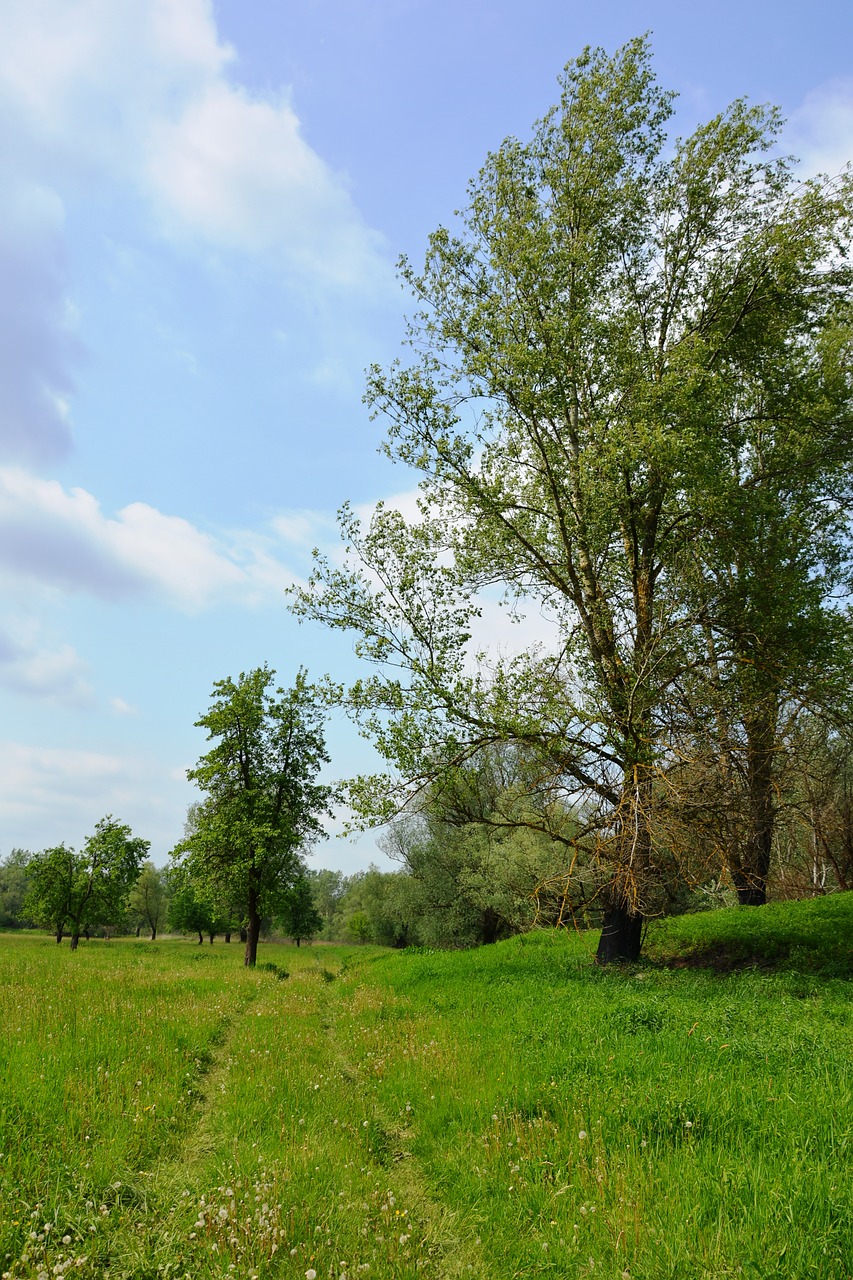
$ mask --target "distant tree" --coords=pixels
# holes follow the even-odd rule
[[[163,875],[151,861],[146,861],[129,895],[129,909],[133,917],[150,930],[151,941],[156,939],[158,929],[162,928],[167,916],[168,900],[166,886]]]
[[[57,944],[61,943],[67,925],[74,909],[76,883],[83,870],[83,857],[62,844],[33,855],[29,863],[29,887],[23,905],[23,911],[36,923],[53,931]]]
[[[316,780],[322,765],[328,761],[316,695],[301,670],[292,689],[272,689],[275,673],[265,666],[233,679],[216,681],[210,710],[196,722],[217,743],[188,774],[205,796],[196,809],[194,827],[172,854],[211,901],[226,898],[244,903],[247,934],[245,964],[255,965],[262,916],[279,914],[285,904],[287,892],[302,868],[299,851],[324,834],[318,817],[328,811],[331,789]]]
[[[305,875],[311,887],[314,904],[323,919],[322,936],[328,940],[337,937],[335,930],[335,920],[339,910],[341,900],[346,888],[346,878],[341,871],[324,868],[320,869],[306,869]]]
[[[281,927],[287,936],[293,939],[298,947],[302,940],[308,940],[316,936],[323,927],[324,921],[314,902],[311,885],[306,875],[298,875],[294,882],[284,895],[284,903],[280,918]]]
[[[211,935],[215,928],[215,913],[210,903],[199,894],[197,885],[182,867],[172,867],[167,874],[167,883],[170,895],[168,904],[167,919],[169,928],[182,933],[194,933],[198,935],[198,944],[202,945],[205,934]]]
[[[20,928],[29,922],[22,909],[30,884],[30,873],[28,867],[33,855],[28,851],[16,847],[0,865],[0,928]]]
[[[110,815],[100,820],[79,854],[63,845],[34,856],[30,863],[31,886],[24,906],[35,920],[52,928],[59,943],[67,926],[71,933],[71,949],[77,949],[81,932],[97,925],[114,926],[123,918],[131,888],[138,877],[142,860],[149,847],[149,842],[133,836],[130,828],[117,822]]]

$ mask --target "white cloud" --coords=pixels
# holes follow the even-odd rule
[[[241,534],[227,540],[214,538],[180,517],[166,515],[144,503],[131,503],[112,518],[103,513],[96,499],[82,488],[66,491],[58,482],[43,480],[14,468],[0,468],[0,564],[12,578],[23,578],[69,592],[84,592],[110,600],[133,598],[153,594],[190,613],[227,598],[255,604],[276,594],[295,579],[258,538]]]
[[[69,644],[52,647],[44,645],[34,623],[9,624],[6,631],[0,631],[0,684],[11,691],[49,702],[72,707],[89,706],[93,704],[93,691],[88,679],[88,667]]]
[[[185,779],[173,778],[169,767],[140,753],[57,746],[48,747],[0,739],[0,817],[6,845],[38,849],[64,841],[77,848],[107,812],[130,825],[135,834],[152,841],[152,854],[159,862],[181,834],[183,814],[192,792]]]
[[[284,92],[268,97],[253,96],[227,78],[235,53],[219,39],[211,0],[3,0],[0,48],[0,431],[0,462],[41,466],[64,457],[71,443],[69,404],[81,351],[67,294],[73,286],[66,263],[66,211],[73,216],[81,201],[110,208],[130,196],[142,205],[151,229],[192,254],[200,248],[262,256],[266,267],[285,274],[315,296],[325,288],[372,297],[391,288],[392,274],[379,237],[365,225],[343,181],[304,140],[297,115]]]
[[[853,160],[853,79],[839,79],[825,84],[807,95],[802,104],[790,117],[786,134],[786,143],[800,159],[803,171],[808,175],[823,173],[834,176]]]
[[[314,282],[371,289],[379,277],[391,282],[379,237],[364,224],[343,181],[304,140],[298,117],[285,92],[269,97],[252,96],[226,76],[234,52],[220,41],[210,0],[6,0],[0,63],[0,107],[28,137],[30,147],[18,151],[16,163],[73,189],[90,182],[131,184],[148,202],[161,229],[173,237],[248,253],[272,253],[280,266]]]
[[[110,706],[114,713],[121,716],[133,716],[138,714],[138,708],[128,703],[122,698],[118,696],[112,696],[109,701]]]

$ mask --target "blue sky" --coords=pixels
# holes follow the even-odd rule
[[[739,96],[778,103],[789,120],[785,141],[808,171],[836,171],[853,156],[853,6],[842,2],[686,4],[493,0],[0,0],[0,575],[4,608],[0,617],[0,852],[80,841],[108,811],[148,839],[160,864],[178,838],[193,791],[183,775],[206,745],[194,722],[207,706],[213,681],[268,661],[288,684],[299,666],[345,679],[354,669],[348,640],[296,624],[286,610],[284,588],[307,573],[311,545],[335,547],[334,513],[346,499],[362,505],[410,492],[413,480],[376,453],[383,432],[362,407],[363,369],[397,354],[406,306],[393,267],[401,252],[418,259],[430,230],[450,219],[487,152],[509,134],[525,135],[554,99],[561,66],[589,43],[610,49],[649,29],[661,83],[679,92],[677,128],[683,133]],[[332,718],[328,732],[335,776],[373,765],[371,754],[342,720]],[[353,844],[333,838],[318,849],[312,863],[354,870],[377,856],[370,834]]]

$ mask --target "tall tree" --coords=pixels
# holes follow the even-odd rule
[[[173,855],[213,900],[223,898],[245,904],[247,936],[245,964],[255,965],[262,916],[279,914],[288,890],[302,869],[299,851],[324,834],[319,818],[328,811],[332,790],[316,780],[327,758],[316,694],[301,670],[292,689],[274,688],[275,672],[264,666],[243,675],[215,682],[210,710],[196,722],[216,744],[187,775],[198,785],[204,797],[196,809],[190,831]]]
[[[760,500],[737,465],[746,457],[757,479],[769,458],[786,458],[780,493],[797,482],[796,457],[806,458],[810,511],[850,493],[849,267],[844,258],[853,215],[853,176],[802,184],[775,151],[781,121],[775,111],[738,102],[682,141],[667,134],[674,98],[654,80],[647,41],[638,38],[611,57],[589,49],[563,72],[560,101],[536,127],[530,143],[507,139],[472,183],[459,231],[437,230],[420,273],[404,261],[403,276],[422,305],[408,328],[415,363],[371,372],[367,401],[389,421],[388,453],[421,472],[421,513],[414,523],[380,505],[366,530],[347,508],[341,518],[350,564],[342,570],[320,558],[308,590],[294,594],[303,614],[358,633],[358,651],[379,669],[347,691],[345,702],[397,774],[397,781],[361,778],[351,793],[368,821],[387,817],[419,788],[495,742],[516,742],[538,761],[535,786],[555,791],[585,822],[566,847],[583,847],[601,869],[601,962],[638,956],[643,921],[673,847],[667,821],[684,733],[682,692],[689,675],[707,669],[703,626],[725,636],[738,674],[748,665],[747,616],[711,590],[740,545],[762,568],[749,598],[761,607],[760,579],[779,563],[805,592],[809,560],[787,557],[772,539],[758,549]],[[552,644],[515,653],[476,653],[471,639],[491,587],[514,609],[534,609],[552,622]],[[757,809],[752,831],[767,840],[766,782],[772,711],[752,689],[739,710],[751,740]],[[827,519],[824,544],[839,565],[846,530]],[[723,513],[738,497],[750,499],[743,522],[731,529]],[[789,498],[785,534],[794,531],[796,498]],[[783,452],[766,449],[782,432]]]

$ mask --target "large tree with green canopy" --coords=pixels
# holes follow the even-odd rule
[[[799,664],[825,652],[836,620],[827,599],[845,576],[850,485],[850,269],[845,257],[853,211],[852,177],[801,182],[778,151],[779,113],[739,101],[682,140],[669,137],[674,97],[654,79],[647,40],[636,38],[612,56],[590,49],[565,68],[559,101],[525,142],[507,139],[473,181],[457,229],[434,232],[420,272],[404,260],[401,273],[421,305],[408,326],[413,360],[370,372],[367,400],[388,423],[387,453],[420,472],[421,514],[415,522],[380,504],[366,528],[345,508],[341,524],[350,559],[343,569],[320,558],[308,590],[295,593],[302,614],[357,633],[357,651],[377,668],[344,693],[345,703],[391,766],[395,778],[361,778],[352,787],[352,800],[367,822],[381,820],[487,746],[510,741],[529,762],[530,787],[553,792],[582,819],[570,839],[601,867],[602,961],[635,958],[655,881],[674,856],[675,781],[690,739],[710,749],[715,690],[745,734],[753,823],[738,854],[747,901],[761,901],[768,838],[772,838],[772,763],[778,714]],[[552,643],[516,653],[478,652],[473,640],[485,593],[497,589],[510,609],[539,611],[552,623]],[[784,598],[790,627],[778,616]]]

